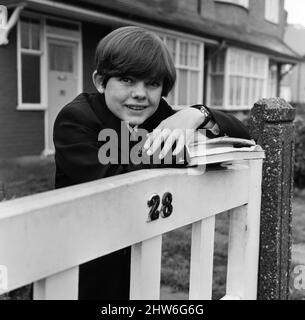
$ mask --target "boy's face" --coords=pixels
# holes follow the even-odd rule
[[[140,79],[128,76],[126,77],[111,77],[108,81],[104,90],[106,103],[111,112],[124,121],[128,121],[130,125],[140,125],[147,119],[154,114],[158,107],[161,97],[163,82],[147,79]]]

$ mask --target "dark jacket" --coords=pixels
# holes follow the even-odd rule
[[[97,140],[101,129],[111,128],[117,132],[120,140],[122,134],[121,129],[121,121],[107,107],[104,96],[98,93],[90,94],[83,93],[62,109],[58,115],[54,125],[54,137],[56,169],[55,187],[59,188],[73,185],[145,168],[148,165],[118,164],[102,165],[98,159],[98,152],[103,143]],[[128,299],[129,291],[130,247],[87,263],[80,266],[79,279],[79,299]],[[249,134],[241,122],[235,118],[222,112],[210,109],[213,117],[220,129],[220,136],[226,135],[234,137],[249,139]],[[150,132],[159,125],[161,121],[176,113],[162,98],[160,104],[156,112],[139,127],[145,129]],[[148,167],[162,167],[162,165],[150,166]],[[131,142],[130,149],[134,146]]]

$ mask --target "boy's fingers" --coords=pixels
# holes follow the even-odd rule
[[[185,143],[186,143],[184,135],[180,135],[178,139],[178,140],[175,150],[174,149],[173,154],[174,156],[180,153],[184,147]]]
[[[147,138],[144,144],[143,148],[146,150],[151,146],[151,143],[152,139],[151,134],[147,134]]]
[[[147,134],[147,139],[143,147],[146,150],[150,148],[153,142],[157,135],[161,133],[161,130],[159,129],[154,129],[151,133]]]
[[[154,154],[160,147],[163,141],[165,141],[170,134],[171,132],[171,130],[167,129],[165,129],[163,130],[155,135],[154,135],[152,143],[149,149],[148,148],[147,154],[150,155]]]
[[[163,159],[171,149],[173,145],[176,141],[179,135],[178,133],[174,131],[174,132],[171,133],[166,140],[163,148],[161,152],[160,151],[159,159]]]

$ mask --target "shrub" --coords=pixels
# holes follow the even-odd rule
[[[294,174],[294,178],[295,186],[299,188],[304,188],[305,186],[305,116],[298,115],[296,118],[295,125],[296,130],[295,143],[295,153]]]
[[[296,111],[297,115],[304,116],[305,116],[305,105],[304,103],[290,102],[290,105],[294,107],[295,109],[296,107]]]

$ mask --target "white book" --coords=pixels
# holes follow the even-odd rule
[[[205,136],[199,133],[196,138],[190,143],[186,146],[187,152],[187,160],[189,165],[195,165],[215,163],[226,162],[231,162],[235,160],[250,159],[257,157],[257,152],[263,153],[262,148],[256,144],[254,140],[250,140],[238,138],[226,137],[228,136],[215,138],[210,139]]]

